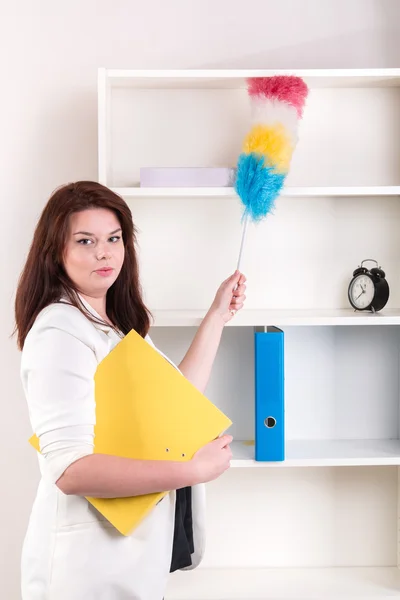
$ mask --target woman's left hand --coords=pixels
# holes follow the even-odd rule
[[[221,318],[224,324],[228,322],[233,318],[237,311],[243,307],[246,298],[245,293],[246,287],[245,283],[246,279],[244,275],[238,271],[234,271],[236,272],[223,282],[218,289],[213,302],[209,310],[209,313],[216,314]],[[235,288],[237,284],[237,290]]]

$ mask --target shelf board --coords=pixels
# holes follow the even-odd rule
[[[231,446],[233,457],[230,467],[241,468],[302,467],[362,466],[400,465],[400,440],[383,440],[287,440],[285,449],[286,461],[278,462],[263,462],[254,460],[254,445],[243,441],[233,441]]]
[[[235,190],[231,187],[192,187],[188,188],[164,187],[113,187],[112,190],[116,193],[125,198],[142,198],[183,197],[187,198],[196,197],[237,197]],[[280,196],[293,197],[357,197],[372,196],[378,197],[385,196],[400,196],[400,186],[370,186],[316,187],[288,187],[283,189]]]
[[[265,310],[257,309],[248,309],[242,308],[227,325],[228,326],[317,326],[351,326],[400,325],[400,309],[384,309],[378,313],[372,313],[356,312],[351,309],[344,309],[286,310],[270,309]],[[164,327],[169,326],[199,326],[206,313],[206,309],[202,310],[174,310],[150,309],[154,318],[154,326]]]
[[[257,600],[299,598],[307,599],[316,598],[320,599],[324,598],[400,598],[400,570],[395,567],[357,568],[278,568],[268,569],[256,568],[252,569],[230,568],[218,569],[204,568],[200,567],[188,572],[176,572],[170,577],[165,600]]]
[[[379,87],[400,86],[400,68],[377,68],[372,69],[280,69],[276,70],[254,69],[227,69],[163,70],[135,70],[113,69],[99,69],[113,86],[130,86],[143,89],[194,89],[198,88],[207,89],[238,89],[245,88],[247,77],[267,77],[275,75],[296,75],[303,78],[310,88],[355,87]]]

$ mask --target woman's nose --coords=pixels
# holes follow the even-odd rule
[[[109,250],[105,247],[98,249],[97,258],[98,260],[107,259],[111,258],[111,254]]]

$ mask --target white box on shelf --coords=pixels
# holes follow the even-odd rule
[[[196,168],[174,167],[142,167],[140,170],[140,187],[175,187],[180,188],[185,187],[189,188],[204,187],[218,188],[221,187],[232,187],[234,183],[236,169],[232,168],[216,168],[200,167]]]

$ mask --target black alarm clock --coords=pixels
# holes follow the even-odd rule
[[[381,310],[387,303],[389,296],[389,286],[385,277],[385,273],[378,265],[377,261],[369,259],[362,261],[360,267],[354,270],[352,279],[348,288],[348,298],[351,305],[355,310],[376,312]],[[366,262],[372,262],[376,264],[376,267],[368,269],[362,265]]]

